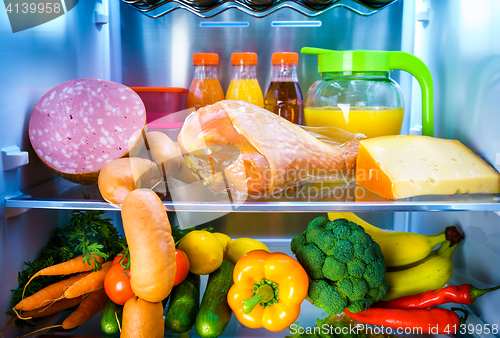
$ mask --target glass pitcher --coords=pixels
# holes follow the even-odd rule
[[[304,107],[305,125],[314,127],[333,126],[355,133],[361,133],[368,137],[374,137],[400,134],[404,117],[404,97],[398,84],[390,78],[389,72],[395,69],[405,70],[413,75],[419,82],[422,92],[422,135],[433,136],[433,113],[432,78],[429,70],[421,60],[410,54],[402,52],[374,51],[338,51],[305,47],[300,51],[304,54],[318,55],[318,70],[321,74],[321,79],[315,82],[308,91]]]

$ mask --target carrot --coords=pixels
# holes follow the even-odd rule
[[[73,276],[69,278],[56,283],[50,285],[46,287],[32,295],[20,301],[20,302],[13,308],[17,310],[28,311],[37,309],[45,305],[48,305],[48,303],[60,298],[64,293],[66,289],[90,273],[84,273]]]
[[[29,311],[23,314],[29,314],[33,316],[29,318],[19,318],[26,319],[47,316],[79,304],[78,308],[65,319],[61,325],[55,325],[43,328],[18,337],[18,338],[23,337],[51,328],[61,327],[65,329],[71,329],[83,324],[96,314],[103,310],[108,299],[104,289],[103,289],[90,293],[86,298],[82,296],[75,298],[59,300],[52,306],[46,310],[41,310]]]
[[[100,290],[93,292],[84,299],[76,310],[69,316],[63,321],[62,326],[65,329],[69,329],[74,328],[81,325],[87,321],[95,315],[103,310],[108,300],[107,296],[104,289],[100,289]]]
[[[94,260],[98,260],[102,264],[103,258],[92,254],[92,262],[85,261],[84,256],[80,255],[68,261],[45,268],[39,271],[32,276],[29,280],[24,288],[22,298],[24,298],[24,293],[26,288],[31,281],[38,276],[45,275],[43,276],[52,275],[67,275],[76,273],[81,272],[89,271],[93,269],[95,264]]]
[[[102,265],[101,270],[93,272],[76,282],[64,291],[63,297],[68,298],[74,298],[103,288],[105,275],[112,265],[112,261],[108,261]]]
[[[21,319],[29,319],[34,318],[45,317],[64,310],[68,309],[77,305],[81,303],[84,297],[78,297],[76,298],[59,300],[54,303],[49,307],[44,307],[36,309],[31,311],[27,311],[22,313],[22,317],[18,316]]]

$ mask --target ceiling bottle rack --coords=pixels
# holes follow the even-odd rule
[[[234,8],[256,18],[265,17],[283,8],[288,8],[300,13],[308,17],[316,17],[334,8],[345,8],[361,16],[370,16],[397,1],[398,0],[120,0],[133,7],[144,14],[152,18],[158,18],[171,12],[178,9],[183,9],[188,11],[201,18],[211,18],[229,9]]]

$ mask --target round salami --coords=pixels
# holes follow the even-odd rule
[[[118,83],[94,79],[77,79],[65,82],[53,88],[44,95],[35,106],[30,119],[29,128],[29,135],[32,146],[40,159],[58,175],[70,181],[81,184],[96,184],[100,169],[107,163],[113,160],[127,155],[130,148],[141,139],[141,135],[145,127],[146,119],[145,107],[139,96],[130,88]]]

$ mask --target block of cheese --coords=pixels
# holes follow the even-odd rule
[[[426,195],[442,195],[484,193],[500,193],[500,174],[470,150],[458,141],[422,136],[406,135],[408,136],[387,136],[363,140],[359,142],[356,170],[356,183],[386,199],[396,199]]]

